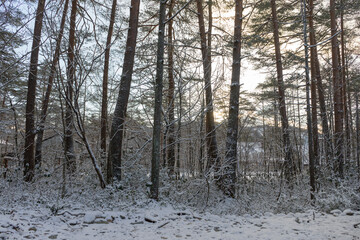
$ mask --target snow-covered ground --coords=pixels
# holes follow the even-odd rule
[[[315,192],[316,202],[311,201],[307,177],[299,177],[293,186],[287,188],[274,178],[269,180],[256,178],[244,181],[239,184],[239,195],[236,199],[227,198],[219,191],[214,183],[209,183],[203,179],[188,179],[172,180],[163,175],[161,184],[159,201],[150,200],[146,183],[148,179],[147,175],[139,170],[127,175],[122,182],[107,186],[104,190],[100,188],[95,174],[89,170],[90,174],[78,174],[70,179],[64,189],[61,172],[50,175],[46,174],[41,175],[32,183],[24,183],[21,173],[8,179],[0,178],[0,240],[25,239],[64,239],[75,240],[79,239],[126,240],[139,239],[144,240],[179,239],[204,240],[213,239],[233,240],[246,239],[282,239],[286,240],[307,239],[318,239],[360,240],[360,189],[358,180],[324,184],[319,192]]]
[[[73,208],[65,208],[55,211],[45,207],[12,209],[2,209],[0,215],[0,239],[113,239],[235,239],[339,239],[343,240],[350,239],[360,239],[360,211],[344,210],[346,211],[333,210],[331,214],[326,214],[310,210],[303,213],[276,214],[268,213],[261,215],[246,215],[242,216],[228,215],[218,215],[194,212],[188,209],[175,209],[167,204],[148,201],[144,207],[140,208],[130,206],[124,209],[108,211],[97,211]]]

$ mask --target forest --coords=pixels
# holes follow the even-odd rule
[[[223,0],[103,0],[6,0],[0,2],[0,98],[1,202],[8,207],[15,203],[28,206],[50,204],[51,213],[56,214],[69,202],[79,201],[87,206],[108,207],[126,203],[140,206],[145,202],[166,202],[213,213],[252,214],[302,212],[312,209],[337,215],[337,211],[360,211],[360,121],[359,116],[360,64],[360,0],[329,0],[325,1],[303,0]]]

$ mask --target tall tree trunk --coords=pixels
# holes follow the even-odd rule
[[[225,163],[225,170],[223,178],[222,187],[225,194],[235,198],[236,171],[237,161],[237,150],[238,128],[239,103],[240,83],[241,57],[242,18],[243,4],[242,0],[235,0],[235,16],[234,35],[233,56],[232,75],[230,91],[229,112],[228,124],[227,131],[226,148]]]
[[[328,118],[327,114],[326,107],[324,92],[320,71],[320,66],[318,56],[317,48],[316,44],[317,44],[316,40],[314,23],[313,18],[314,15],[313,10],[314,9],[313,0],[309,0],[309,5],[308,3],[309,11],[309,34],[311,49],[310,47],[311,53],[311,67],[312,85],[311,90],[312,88],[312,101],[315,100],[316,92],[317,91],[313,92],[314,88],[313,84],[315,83],[318,91],[320,109],[320,113],[322,124],[322,130],[324,138],[325,159],[327,163],[331,159],[332,151],[332,147],[329,128],[328,123]],[[315,132],[315,122],[313,122],[314,128],[314,134]],[[313,108],[313,114],[316,112]],[[312,120],[315,120],[314,115]],[[316,104],[316,102],[314,103],[311,104]]]
[[[44,125],[46,120],[48,107],[50,99],[50,95],[52,91],[53,83],[54,78],[56,73],[56,67],[58,63],[60,54],[62,37],[63,37],[65,22],[69,4],[69,0],[65,0],[60,26],[59,33],[57,37],[55,51],[51,65],[47,86],[44,99],[42,103],[40,118],[39,123],[39,130],[37,134],[36,144],[35,157],[35,161],[36,165],[40,165],[42,158],[42,146],[44,131]]]
[[[204,135],[205,135],[204,130],[204,124],[205,114],[204,101],[205,103],[204,95],[205,94],[201,93],[201,99],[202,97],[201,104],[201,111],[200,120],[199,135],[200,141],[199,156],[199,160],[200,176],[203,177],[204,173],[205,160],[204,153],[205,146]]]
[[[75,78],[75,71],[76,67],[75,58],[75,34],[76,22],[77,4],[77,0],[72,0],[72,5],[70,21],[69,41],[68,54],[67,80],[66,99],[65,124],[65,129],[64,144],[66,163],[67,166],[70,171],[73,172],[76,170],[76,159],[74,149],[73,130],[74,124],[72,104],[73,104],[73,90]]]
[[[293,150],[290,139],[288,119],[287,117],[285,95],[285,90],[283,78],[283,70],[281,57],[279,37],[279,31],[275,0],[271,0],[272,16],[274,43],[276,59],[277,77],[278,84],[279,104],[279,108],[281,119],[282,126],[283,144],[285,155],[284,170],[285,178],[289,181],[294,174],[294,167],[295,169],[294,161],[294,157]]]
[[[167,153],[169,172],[170,176],[174,174],[175,162],[175,128],[174,105],[174,98],[175,86],[173,69],[174,67],[173,54],[174,50],[173,41],[173,20],[168,21],[168,85],[169,83],[167,101],[168,99],[168,126]],[[172,17],[175,1],[171,0],[170,2],[168,15],[169,19]]]
[[[218,148],[217,145],[215,127],[213,108],[213,102],[211,80],[211,57],[210,46],[207,46],[206,34],[205,29],[204,17],[202,0],[197,0],[197,4],[199,27],[201,43],[201,48],[203,64],[204,78],[205,82],[206,114],[206,130],[207,152],[208,161],[207,164],[207,169],[212,168],[217,169],[219,162]]]
[[[345,57],[346,48],[345,43],[344,21],[344,19],[343,0],[341,0],[341,9],[340,13],[341,25],[341,66],[342,91],[343,99],[343,114],[345,125],[345,147],[344,145],[346,159],[349,161],[350,156],[351,152],[351,135],[349,117],[349,113],[347,103],[347,93],[348,91],[347,86],[346,73],[347,71]],[[350,110],[351,106],[349,106]]]
[[[316,78],[317,76],[315,64],[316,59],[315,58],[315,54],[316,48],[311,46],[310,50],[311,56],[310,60],[311,62],[311,106],[312,114],[311,112],[312,118],[312,125],[313,145],[314,163],[318,166],[320,162],[319,159],[319,141],[318,132],[317,109],[317,103],[316,82]],[[314,30],[313,17],[313,0],[309,0],[308,8],[309,8],[308,20],[309,22],[309,35],[310,45],[314,44],[315,34]],[[306,5],[305,8],[306,10]]]
[[[182,109],[183,101],[182,95],[183,97],[182,88],[182,81],[181,72],[180,74],[178,88],[179,95],[178,114],[178,126],[176,135],[177,143],[177,152],[175,173],[178,180],[180,176],[180,158],[181,148],[182,124],[182,119],[183,113]]]
[[[356,157],[358,174],[358,178],[360,181],[360,126],[359,101],[358,91],[359,93],[359,89],[360,90],[358,86],[357,91],[355,91],[355,95],[356,109],[355,108],[356,114]]]
[[[303,169],[303,160],[302,162],[303,156],[303,146],[302,141],[303,143],[302,132],[301,115],[301,113],[300,108],[301,110],[300,103],[300,99],[299,88],[296,89],[297,108],[298,132],[300,145],[299,147],[300,151],[298,153],[298,159],[297,165],[300,173]],[[297,84],[299,87],[299,82],[297,79]]]
[[[38,62],[39,48],[41,39],[42,23],[44,12],[45,4],[45,0],[39,0],[37,8],[35,22],[33,39],[31,55],[30,60],[30,67],[28,79],[28,86],[26,108],[25,140],[24,165],[24,181],[30,181],[33,179],[35,166],[34,149],[35,127],[34,120],[36,87]]]
[[[212,0],[208,0],[207,2],[208,6],[208,23],[207,40],[207,44],[208,56],[210,64],[210,75],[211,73],[211,68],[212,58],[211,54],[212,40],[212,33],[213,21],[213,17],[212,8],[213,2]]]
[[[342,85],[342,81],[340,78],[339,70],[340,64],[339,65],[338,47],[336,23],[336,11],[335,0],[330,0],[330,7],[331,29],[331,35],[333,36],[331,40],[332,50],[332,58],[333,80],[334,102],[334,108],[335,128],[334,132],[335,152],[335,156],[334,169],[341,178],[343,177],[343,163],[344,159],[343,152],[343,139],[344,135],[343,126],[343,108]]]
[[[104,69],[103,73],[102,92],[102,97],[101,118],[101,135],[100,146],[101,152],[103,155],[106,151],[106,146],[107,128],[108,116],[107,112],[108,104],[108,78],[109,66],[110,54],[111,42],[116,12],[117,0],[113,0],[112,4],[110,20],[108,31],[106,46],[105,52]]]
[[[315,156],[316,158],[315,150],[317,150],[317,146],[315,146],[317,139],[313,135],[314,126],[312,122],[314,115],[314,108],[312,113],[311,111],[310,98],[310,89],[314,84],[312,80],[310,87],[309,67],[308,61],[309,57],[308,45],[307,32],[307,24],[306,19],[307,15],[306,6],[306,0],[303,0],[303,36],[304,40],[305,58],[305,62],[306,84],[306,99],[307,119],[308,141],[309,164],[310,182],[311,191],[310,195],[311,199],[315,199],[314,193],[316,189],[315,186]],[[317,97],[312,95],[311,103],[313,104],[314,99]],[[317,91],[315,89],[311,89],[312,93]],[[315,111],[315,119],[317,115]],[[315,104],[315,108],[316,110],[316,102]],[[317,126],[316,129],[317,131]]]
[[[130,91],[132,77],[134,64],[134,60],[138,28],[139,12],[140,0],[131,0],[130,16],[128,33],[126,45],[126,49],[124,59],[120,85],[119,93],[113,117],[111,131],[109,147],[109,153],[107,165],[107,182],[112,183],[114,176],[116,180],[121,180],[122,144],[123,140],[124,124],[127,108]]]
[[[165,35],[164,37],[165,29],[165,20],[166,4],[166,0],[160,0],[159,23],[158,41],[157,48],[157,61],[155,89],[155,98],[154,113],[153,136],[152,154],[151,167],[151,179],[150,198],[157,200],[159,195],[159,171],[161,147],[161,138],[160,140],[161,132],[161,115],[163,83],[164,54],[165,40]]]

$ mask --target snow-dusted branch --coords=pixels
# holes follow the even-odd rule
[[[322,45],[328,42],[333,38],[337,36],[337,35],[341,33],[341,30],[339,31],[333,35],[329,38],[323,41],[313,45],[304,44],[304,46],[309,47],[309,48],[316,47],[320,45]]]
[[[191,3],[192,3],[193,0],[190,0],[185,4],[171,17],[164,22],[164,24],[165,24],[171,21],[172,20],[182,11]]]

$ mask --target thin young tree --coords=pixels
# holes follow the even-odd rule
[[[35,125],[34,120],[36,93],[37,78],[38,62],[39,50],[41,38],[42,26],[43,18],[45,7],[45,0],[39,0],[37,8],[34,28],[32,48],[31,52],[30,61],[30,67],[28,79],[28,85],[26,107],[25,140],[24,163],[24,181],[32,181],[34,176],[35,164],[35,159],[34,152],[35,148],[34,144],[35,134]]]
[[[116,105],[112,122],[110,138],[109,149],[109,154],[107,164],[107,182],[110,183],[112,182],[114,177],[117,180],[121,180],[122,144],[123,141],[124,125],[129,97],[133,71],[134,65],[134,61],[138,28],[140,0],[131,0],[130,15],[129,22],[129,26],[126,44],[126,48],[123,65],[118,98],[117,99]]]
[[[333,90],[334,112],[334,119],[335,123],[334,136],[335,147],[334,152],[335,161],[332,163],[335,171],[340,178],[344,177],[343,176],[343,162],[344,158],[343,153],[343,139],[344,135],[343,126],[343,108],[342,85],[342,81],[340,77],[339,70],[340,66],[339,61],[339,49],[337,37],[336,16],[336,9],[335,0],[330,0],[330,10],[331,32],[332,61],[333,85]]]
[[[311,192],[310,195],[311,199],[315,199],[314,191],[316,190],[315,185],[315,151],[316,147],[314,145],[314,138],[313,134],[314,127],[312,121],[313,119],[312,114],[314,114],[311,110],[311,103],[314,100],[310,100],[310,88],[313,83],[310,83],[309,68],[308,60],[309,58],[309,54],[307,32],[307,23],[306,19],[307,15],[306,6],[306,0],[303,0],[302,6],[303,12],[302,14],[303,18],[303,38],[304,42],[305,62],[305,67],[306,89],[306,104],[307,120],[308,142],[309,167]],[[311,88],[312,92],[313,93],[313,89]],[[314,98],[313,95],[311,97]],[[315,115],[316,117],[316,111]]]
[[[40,117],[39,124],[39,129],[37,135],[36,141],[35,156],[35,161],[36,165],[40,165],[42,158],[42,146],[44,131],[44,125],[46,120],[49,103],[53,85],[53,81],[56,73],[56,67],[59,60],[60,53],[61,47],[61,43],[64,31],[65,22],[69,4],[69,0],[65,0],[64,6],[58,35],[57,37],[55,50],[53,58],[50,69],[50,71],[45,94],[42,104]]]
[[[350,104],[348,107],[347,102],[348,104],[347,97],[348,89],[346,75],[347,75],[347,71],[346,56],[345,57],[346,49],[345,38],[344,17],[344,4],[343,0],[341,0],[340,13],[340,24],[341,32],[340,36],[341,42],[341,77],[342,85],[343,107],[343,113],[345,128],[345,143],[344,147],[345,151],[345,156],[347,160],[349,160],[351,153],[351,131],[350,124],[349,111],[351,108]]]
[[[103,155],[106,151],[106,145],[107,129],[108,115],[107,111],[108,105],[108,77],[109,69],[110,51],[113,31],[115,20],[117,1],[118,0],[113,0],[112,4],[110,20],[108,31],[106,44],[105,51],[104,70],[103,71],[102,94],[101,118],[101,137],[100,144],[101,152]]]
[[[68,55],[67,76],[66,92],[65,96],[66,98],[65,121],[64,147],[66,163],[68,169],[73,173],[76,169],[76,158],[74,148],[73,130],[74,124],[72,104],[73,100],[73,88],[75,77],[76,62],[75,61],[75,32],[76,24],[77,4],[77,0],[72,0],[72,4],[70,20],[69,43],[67,55]]]
[[[316,78],[317,74],[316,73],[315,60],[314,47],[310,47],[310,62],[311,77],[310,81],[311,101],[311,112],[312,120],[311,118],[312,126],[312,141],[314,161],[316,165],[319,165],[319,139],[318,134],[317,107]],[[309,23],[309,35],[310,45],[312,45],[312,37],[314,40],[314,36],[313,15],[312,17],[313,11],[313,0],[309,0],[309,2],[304,11],[306,12],[306,9],[310,9],[307,15]],[[305,47],[309,49],[309,47],[305,45]]]
[[[285,96],[285,89],[283,77],[283,68],[282,64],[280,47],[279,34],[279,25],[277,15],[276,4],[276,0],[271,0],[272,19],[274,44],[276,61],[277,76],[277,80],[279,100],[279,108],[281,119],[282,128],[283,144],[283,148],[285,153],[284,172],[285,178],[289,181],[294,174],[294,167],[295,169],[294,161],[294,157],[293,150],[290,139],[289,126],[287,115]]]
[[[237,165],[237,148],[238,130],[238,126],[239,104],[240,82],[241,58],[241,48],[242,26],[242,22],[243,0],[235,0],[235,14],[234,37],[233,54],[232,75],[230,91],[229,112],[227,131],[226,145],[225,166],[224,176],[222,178],[222,188],[225,194],[235,198],[236,171]]]
[[[157,46],[157,58],[156,71],[155,94],[154,114],[153,133],[152,153],[151,168],[151,177],[150,198],[157,200],[159,196],[159,171],[161,155],[161,115],[163,88],[164,57],[165,39],[165,27],[166,5],[166,0],[160,0],[159,21],[158,41]]]

